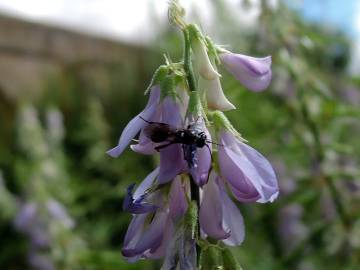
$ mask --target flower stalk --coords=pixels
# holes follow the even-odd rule
[[[187,27],[183,29],[184,43],[184,68],[186,75],[187,83],[190,91],[192,92],[197,90],[197,86],[196,84],[195,77],[192,64],[191,55],[191,45],[189,29]]]
[[[235,258],[223,245],[234,246],[240,245],[245,238],[244,220],[239,210],[228,193],[229,190],[239,202],[272,202],[278,195],[278,186],[276,177],[272,167],[265,157],[249,146],[221,111],[236,109],[223,93],[217,64],[228,64],[228,69],[237,79],[251,90],[263,90],[269,84],[271,76],[270,58],[260,59],[237,54],[227,53],[226,59],[218,55],[217,47],[209,37],[205,37],[195,24],[186,24],[183,19],[185,12],[176,0],[170,2],[169,15],[170,21],[180,28],[183,34],[184,49],[182,62],[173,63],[167,55],[165,63],[157,69],[148,88],[149,100],[144,110],[132,119],[125,128],[116,147],[108,151],[109,156],[117,157],[125,150],[135,136],[139,135],[138,143],[130,146],[132,150],[138,153],[148,155],[159,153],[160,165],[146,177],[133,193],[134,185],[129,186],[123,209],[134,215],[125,237],[122,254],[130,262],[134,262],[142,258],[153,259],[164,257],[163,270],[176,269],[185,270],[208,269],[209,264],[199,257],[215,254],[217,258],[211,263],[211,268],[241,269]],[[212,117],[213,123],[208,122],[208,117]]]

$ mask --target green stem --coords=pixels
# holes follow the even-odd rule
[[[197,90],[195,76],[193,70],[191,58],[191,45],[190,36],[189,32],[187,28],[183,28],[184,40],[184,69],[186,73],[186,76],[190,92],[191,91],[195,91]]]
[[[186,77],[189,88],[190,91],[193,92],[197,91],[195,76],[193,70],[191,58],[191,44],[190,35],[188,30],[185,26],[185,28],[183,28],[184,42],[184,69],[186,73]],[[200,199],[199,188],[190,174],[189,173],[191,192],[191,200],[196,202],[197,208],[198,210],[200,207]],[[197,244],[196,243],[197,259],[198,267],[199,267],[201,247]],[[197,235],[200,236],[200,226],[198,218],[197,221],[197,231],[198,229]]]

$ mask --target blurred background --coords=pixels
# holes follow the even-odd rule
[[[143,261],[130,265],[121,258],[120,249],[131,215],[122,212],[122,200],[127,186],[133,182],[139,183],[155,166],[156,160],[127,151],[118,159],[109,158],[104,152],[116,144],[121,131],[129,120],[142,109],[146,101],[143,93],[155,69],[164,62],[163,53],[169,53],[175,61],[182,56],[182,38],[179,32],[167,22],[167,0],[137,0],[127,1],[105,0],[0,0],[0,269],[71,269],[159,269],[162,263]],[[295,269],[303,270],[334,269],[354,270],[360,268],[360,7],[359,0],[181,0],[187,11],[188,21],[195,22],[219,44],[226,45],[232,51],[259,57],[269,55],[273,56],[273,80],[270,88],[261,94],[248,91],[223,71],[224,92],[239,109],[226,113],[246,139],[272,162],[280,182],[281,196],[272,204],[239,204],[246,226],[246,241],[234,251],[244,270]]]

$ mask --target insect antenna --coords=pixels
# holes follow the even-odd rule
[[[149,121],[145,119],[141,116],[139,114],[139,118],[146,122],[146,123],[150,124],[155,123],[150,121]]]
[[[208,140],[205,141],[208,143],[209,143],[219,146],[221,146],[225,147],[225,145],[216,143]]]
[[[205,144],[207,148],[209,151],[212,163],[213,162],[214,162],[211,150],[208,144]]]

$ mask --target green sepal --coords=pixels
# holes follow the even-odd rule
[[[158,68],[155,72],[148,87],[147,88],[144,93],[146,95],[148,94],[150,90],[153,85],[158,84],[165,78],[168,73],[169,70],[167,65],[162,65],[158,67]]]
[[[221,250],[217,247],[213,246],[209,246],[207,247],[202,249],[200,254],[199,263],[199,269],[202,270],[216,270],[221,269],[222,265],[223,265],[222,261],[222,257]]]
[[[205,40],[207,47],[208,51],[208,55],[211,60],[211,62],[215,62],[216,65],[220,65],[221,63],[218,53],[218,49],[217,51],[216,46],[211,39],[207,36],[206,35]]]
[[[223,267],[224,270],[242,270],[242,268],[231,251],[229,249],[225,248],[226,249],[223,249],[221,253],[222,253]]]
[[[187,31],[188,31],[191,43],[196,42],[203,41],[204,43],[204,38],[202,34],[197,26],[198,25],[193,24],[189,24],[187,27]]]
[[[173,75],[165,75],[167,76],[163,77],[161,81],[159,82],[161,91],[161,98],[165,98],[166,96],[170,96],[174,98],[174,100],[177,96],[176,91],[176,83],[175,76]]]
[[[218,111],[216,111],[209,113],[212,117],[213,122],[215,127],[215,130],[218,131],[222,129],[225,129],[229,131],[234,134],[237,138],[245,142],[247,141],[241,136],[241,135],[232,125],[228,119],[223,112],[216,110]]]
[[[193,201],[191,201],[189,205],[188,209],[185,215],[185,226],[189,229],[190,229],[192,239],[195,239],[196,237],[197,228],[198,218],[198,211],[197,202]]]

